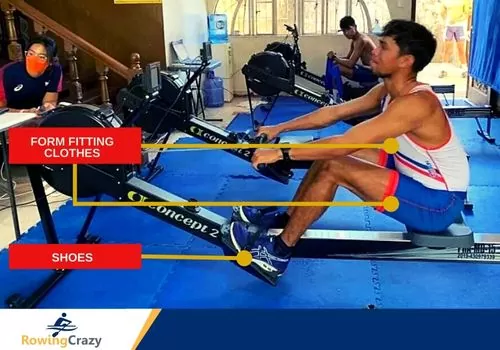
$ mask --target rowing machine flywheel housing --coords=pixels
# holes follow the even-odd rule
[[[266,46],[265,51],[269,51],[279,53],[281,53],[285,60],[289,62],[294,62],[294,52],[293,48],[290,44],[282,42],[272,42]]]
[[[40,126],[52,128],[59,127],[84,128],[94,127],[99,128],[112,128],[121,126],[122,122],[113,110],[109,108],[100,108],[96,106],[84,104],[76,104],[74,105],[58,107],[50,112],[42,121]],[[72,165],[65,165],[57,164],[55,165],[45,164],[40,167],[41,177],[52,187],[57,191],[68,196],[72,196],[73,192],[73,169]],[[78,166],[78,198],[88,198],[97,196],[101,192],[95,190],[95,185],[92,183],[97,180],[92,177],[91,173],[87,167],[82,166]],[[107,173],[117,172],[121,170],[123,166],[117,165],[100,165],[95,167]]]
[[[290,81],[290,85],[293,85],[294,75],[292,70],[282,54],[271,51],[264,51],[252,55],[247,65],[250,67],[258,69],[264,74],[269,76],[272,78],[279,78]],[[264,97],[274,96],[283,91],[268,84],[263,83],[258,76],[247,79],[248,87],[257,94]]]

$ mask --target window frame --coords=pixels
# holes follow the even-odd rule
[[[231,28],[229,28],[229,35],[241,37],[256,36],[286,36],[286,34],[279,34],[278,23],[278,0],[242,0],[238,0],[234,13],[232,13]],[[304,17],[305,13],[304,8],[304,3],[314,1],[314,0],[292,0],[295,8],[295,22],[288,25],[296,24],[298,29],[299,35],[304,36],[341,35],[341,32],[328,32],[329,22],[329,6],[331,3],[327,0],[317,0],[321,5],[320,26],[319,33],[304,33],[304,26],[305,22]],[[272,33],[260,34],[257,33],[257,17],[256,10],[258,2],[267,2],[272,3]],[[248,18],[245,19],[249,21],[249,33],[243,34],[234,34],[235,25],[238,12],[244,8],[243,3],[247,1],[248,9]],[[364,18],[367,18],[367,26],[373,26],[374,23],[370,16],[369,9],[364,0],[345,0],[346,12],[344,15],[352,15],[352,9],[358,1],[361,2],[361,6]],[[214,7],[214,12],[217,13],[218,0]],[[412,12],[414,7],[414,2],[417,0],[412,0]]]

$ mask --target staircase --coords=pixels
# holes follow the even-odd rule
[[[100,105],[116,105],[116,97],[118,90],[125,86],[135,75],[141,72],[140,53],[131,53],[128,66],[118,61],[73,32],[58,23],[37,9],[21,0],[0,0],[2,11],[5,17],[1,22],[2,36],[1,40],[2,44],[3,54],[0,58],[0,67],[10,62],[23,60],[25,48],[20,42],[20,18],[32,21],[33,30],[37,34],[45,34],[49,32],[52,37],[57,36],[64,40],[64,48],[58,47],[59,61],[62,67],[64,76],[63,90],[59,95],[59,101]],[[78,69],[78,58],[87,55],[95,59],[96,75],[87,79],[81,79]],[[111,73],[116,83],[110,86],[109,79]]]

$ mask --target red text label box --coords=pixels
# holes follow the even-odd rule
[[[9,131],[9,163],[14,164],[119,164],[141,164],[141,152],[142,134],[140,128],[123,128],[14,128]]]
[[[11,244],[9,247],[9,268],[15,270],[34,270],[67,269],[71,270],[84,269],[140,269],[142,265],[142,249],[140,244]]]

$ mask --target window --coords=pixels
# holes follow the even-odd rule
[[[215,9],[215,13],[225,13],[228,17],[228,27],[231,35],[284,35],[288,34],[284,26],[285,24],[292,25],[296,24],[301,35],[314,35],[333,34],[338,32],[340,19],[346,15],[350,15],[354,17],[358,25],[358,29],[363,32],[376,32],[391,19],[388,2],[392,0],[218,0]]]
[[[307,35],[308,34],[322,34],[322,23],[323,25],[322,16],[322,10],[323,0],[303,0],[302,3],[303,8],[302,11],[302,33]]]
[[[274,15],[273,0],[255,0],[255,32],[257,35],[262,34],[273,34],[273,21]]]
[[[351,12],[351,16],[356,19],[359,30],[363,32],[371,32],[376,31],[391,19],[387,0],[352,0]]]
[[[277,11],[276,15],[277,29],[277,35],[284,35],[289,34],[285,27],[285,25],[289,25],[293,27],[294,24],[296,24],[296,0],[277,0]]]
[[[347,15],[347,0],[327,0],[326,5],[326,21],[327,25],[326,28],[326,33],[337,33],[339,29],[339,22],[341,18]]]

